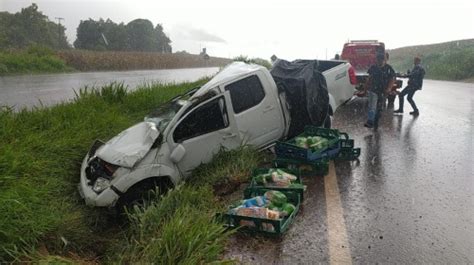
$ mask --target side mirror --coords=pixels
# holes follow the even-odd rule
[[[184,147],[182,144],[178,144],[173,150],[170,155],[170,159],[173,163],[177,163],[182,160],[186,152]]]

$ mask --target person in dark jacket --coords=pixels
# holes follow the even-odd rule
[[[414,101],[413,102],[413,97],[416,91],[422,89],[424,74],[425,76],[425,71],[421,65],[421,59],[418,57],[414,57],[414,66],[411,72],[407,76],[409,79],[408,84],[402,91],[398,96],[399,98],[399,109],[394,111],[396,113],[403,113],[404,103],[404,96],[408,94],[407,99],[412,107],[413,111],[409,113],[412,115],[419,115],[419,111]]]
[[[376,59],[377,57],[377,64],[371,66],[368,71],[369,77],[365,87],[368,91],[369,107],[368,115],[368,119],[364,126],[370,128],[377,128],[381,110],[382,110],[384,103],[385,98],[384,96],[389,90],[393,85],[395,74],[395,72],[391,66],[385,63],[386,57],[384,53],[378,53]]]

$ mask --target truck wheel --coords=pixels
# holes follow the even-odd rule
[[[172,187],[172,183],[167,178],[161,177],[163,178],[153,178],[147,179],[138,183],[134,185],[125,192],[118,200],[116,205],[117,213],[121,215],[127,210],[128,212],[132,211],[135,206],[144,207],[148,201],[160,195],[164,194]],[[155,194],[156,191],[160,194]]]
[[[324,125],[324,128],[329,128],[327,129],[331,128],[332,122],[332,116],[328,114],[325,119],[324,123],[323,127]]]

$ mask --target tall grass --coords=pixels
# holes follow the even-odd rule
[[[205,67],[221,67],[231,62],[231,59],[211,57],[207,60],[203,57],[198,55],[184,54],[167,54],[152,52],[120,52],[104,51],[100,52],[96,51],[74,50],[66,50],[58,52],[59,57],[66,62],[67,65],[81,71],[127,70],[146,69],[169,69],[182,68]]]
[[[0,75],[22,73],[30,73],[53,72],[62,72],[69,71],[72,69],[66,66],[65,62],[55,55],[53,51],[48,48],[37,46],[33,46],[25,50],[13,51],[0,51]]]
[[[240,183],[248,181],[252,170],[258,166],[263,160],[263,156],[253,148],[248,146],[243,146],[237,149],[228,151],[223,149],[216,155],[211,163],[202,165],[193,171],[193,177],[188,180],[189,183],[193,185],[200,185],[204,184],[215,185],[224,184],[230,182],[235,182]]]
[[[136,208],[134,212],[129,214],[131,222],[130,237],[127,243],[119,252],[118,259],[121,263],[133,263],[180,264],[201,264],[215,261],[223,250],[227,239],[231,232],[225,230],[222,225],[213,219],[217,208],[215,199],[209,186],[205,186],[198,188],[188,185],[178,187],[159,200],[154,202],[145,209]]]
[[[83,255],[105,251],[108,246],[105,234],[109,231],[101,222],[102,218],[97,211],[85,207],[79,197],[76,189],[79,178],[80,162],[95,138],[107,139],[142,119],[144,115],[160,104],[172,97],[204,82],[202,81],[177,85],[166,85],[154,84],[132,92],[126,92],[126,87],[119,84],[112,84],[101,89],[78,92],[78,96],[74,102],[60,104],[50,108],[39,108],[15,112],[5,107],[0,114],[0,261],[26,259],[40,244],[54,254],[63,254],[71,251]]]
[[[116,251],[119,255],[113,259],[114,262],[127,263],[188,264],[201,264],[215,261],[223,250],[227,239],[233,231],[225,231],[221,225],[214,220],[215,213],[222,210],[223,206],[216,199],[211,185],[233,181],[242,182],[248,181],[252,169],[262,162],[263,156],[253,148],[246,146],[233,150],[221,150],[213,159],[211,163],[199,166],[185,184],[171,191],[165,196],[143,209],[137,208],[129,216],[131,223],[127,244],[123,244]]]

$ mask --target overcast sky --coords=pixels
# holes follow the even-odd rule
[[[198,53],[201,47],[206,47],[210,56],[233,57],[243,55],[268,59],[273,54],[286,59],[309,58],[329,59],[341,51],[343,45],[347,40],[374,39],[385,42],[387,48],[391,49],[410,45],[427,44],[470,38],[474,38],[474,0],[429,0],[425,1],[405,0],[328,0],[324,1],[314,0],[250,0],[228,1],[137,0],[129,1],[105,0],[33,0],[0,0],[0,11],[17,12],[32,3],[37,3],[40,10],[52,20],[56,17],[63,17],[69,43],[76,39],[76,29],[80,21],[87,19],[109,18],[115,22],[128,22],[137,18],[144,18],[163,25],[165,33],[171,38],[173,51],[185,50],[191,53]]]

